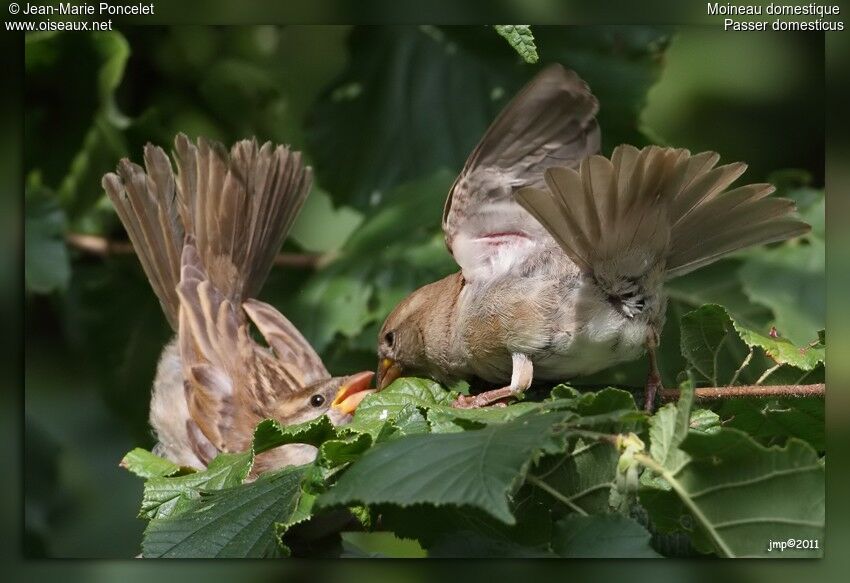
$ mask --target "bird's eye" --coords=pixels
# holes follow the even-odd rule
[[[394,342],[394,336],[395,338],[394,332],[390,331],[391,332],[387,332],[384,336],[384,339],[388,346],[392,347],[392,346]]]
[[[310,405],[314,407],[319,407],[323,405],[325,401],[325,397],[319,394],[315,394],[317,395],[313,395],[310,399]]]

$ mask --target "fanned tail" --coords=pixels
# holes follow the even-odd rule
[[[181,133],[175,140],[176,158],[178,169],[177,187],[185,229],[194,235],[198,252],[214,286],[230,300],[237,304],[258,294],[267,277],[277,254],[310,189],[313,172],[303,164],[301,153],[280,145],[274,146],[269,141],[260,146],[255,139],[238,141],[228,154],[221,145],[201,138],[195,146]]]
[[[136,253],[173,329],[178,327],[178,300],[176,290],[180,277],[180,258],[184,238],[188,235],[195,239],[199,256],[212,284],[230,301],[237,304],[258,294],[268,275],[275,257],[309,192],[312,176],[310,168],[305,166],[300,153],[268,142],[261,145],[254,139],[238,141],[229,152],[220,144],[200,138],[195,145],[182,133],[175,140],[176,177],[165,151],[149,144],[145,148],[145,169],[124,159],[119,163],[117,172],[105,175],[102,184],[127,231]]]
[[[175,193],[175,181],[169,160],[161,148],[148,145],[144,148],[145,169],[124,158],[118,165],[116,173],[107,173],[102,180],[102,185],[113,204],[155,293],[172,328],[176,330],[178,325],[178,302],[176,289],[180,275],[180,258],[184,235],[184,229],[178,217],[179,209]]]
[[[736,163],[715,167],[720,157],[714,151],[692,155],[686,150],[650,146],[640,150],[623,144],[615,149],[610,160],[602,156],[591,156],[583,161],[578,171],[567,168],[551,168],[544,173],[548,189],[524,188],[515,194],[519,203],[544,225],[571,259],[585,272],[623,278],[638,278],[657,265],[663,267],[668,279],[708,264],[727,254],[745,247],[779,241],[806,233],[810,226],[792,215],[795,208],[793,201],[767,196],[774,190],[769,184],[753,184],[726,190],[746,169],[746,164]]]

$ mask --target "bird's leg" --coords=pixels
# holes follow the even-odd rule
[[[512,358],[512,373],[511,382],[509,386],[489,391],[472,396],[459,395],[452,405],[457,408],[481,408],[507,398],[513,397],[524,392],[531,384],[533,376],[533,366],[531,361],[525,354],[513,353]]]
[[[656,396],[658,392],[662,387],[660,374],[657,362],[656,350],[659,340],[658,334],[654,327],[650,327],[646,344],[649,361],[649,370],[644,393],[644,410],[648,413],[652,413],[654,410]]]

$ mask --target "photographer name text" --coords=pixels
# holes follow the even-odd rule
[[[113,4],[105,2],[76,4],[66,2],[55,5],[48,5],[26,4],[22,6],[19,14],[37,16],[122,16],[155,15],[154,3],[120,4]]]

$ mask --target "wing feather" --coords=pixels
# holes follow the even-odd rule
[[[582,159],[598,150],[600,140],[595,115],[599,106],[585,83],[573,72],[555,64],[543,70],[526,86],[496,118],[470,156],[448,195],[444,210],[443,225],[447,246],[462,269],[465,279],[488,278],[521,262],[523,258],[553,243],[550,236],[513,198],[514,190],[526,186],[542,186],[544,169],[554,166],[577,166]]]

